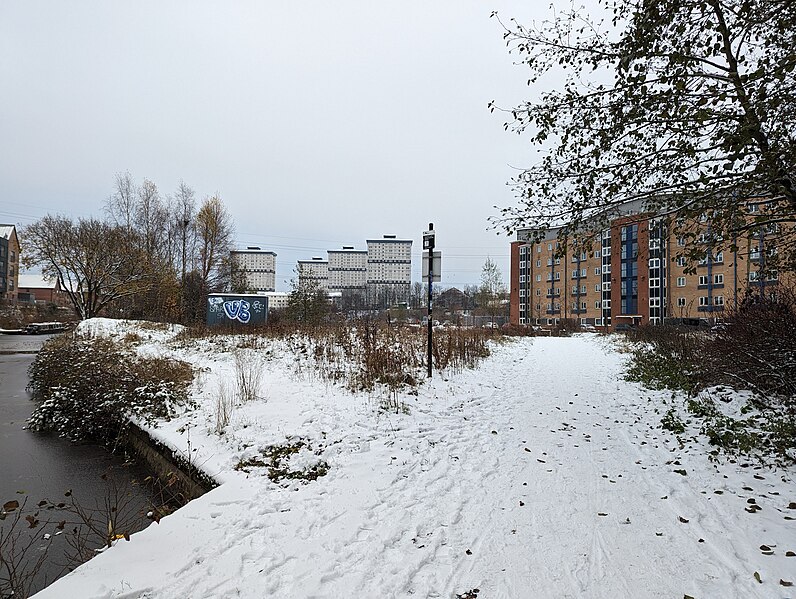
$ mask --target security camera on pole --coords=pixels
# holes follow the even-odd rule
[[[441,281],[441,252],[434,252],[435,242],[435,233],[433,229],[433,223],[429,223],[429,230],[423,232],[423,246],[424,252],[423,261],[423,277],[427,277],[428,285],[428,308],[427,325],[428,329],[427,358],[427,377],[432,378],[432,359],[433,337],[433,300],[432,285],[434,281],[438,282]]]

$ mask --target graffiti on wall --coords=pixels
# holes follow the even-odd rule
[[[251,321],[255,322],[263,322],[265,318],[266,306],[265,302],[259,300],[255,300],[251,302],[243,298],[223,297],[210,297],[208,300],[208,324],[217,323],[227,320],[237,321],[243,324],[247,324]]]

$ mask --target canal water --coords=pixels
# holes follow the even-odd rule
[[[97,513],[111,495],[117,495],[125,510],[125,519],[131,521],[131,533],[148,525],[145,515],[151,503],[151,492],[137,483],[147,476],[142,469],[125,463],[122,457],[113,455],[100,446],[73,444],[52,434],[35,433],[26,429],[26,421],[35,405],[26,389],[28,381],[27,372],[46,336],[0,335],[0,506],[9,501],[27,502],[27,509],[46,499],[54,503],[72,500],[66,497],[67,491],[82,506]],[[59,539],[53,539],[47,561],[29,590],[34,593],[63,573],[64,552],[72,551]],[[56,531],[38,530],[43,540],[28,553],[32,556],[42,552],[44,534]],[[0,568],[0,597],[3,596],[2,579],[5,573]],[[10,520],[8,516],[0,524],[8,529]],[[95,548],[99,542],[95,539],[88,543]],[[0,547],[7,557],[9,547]],[[44,520],[50,514],[44,513],[39,519]]]

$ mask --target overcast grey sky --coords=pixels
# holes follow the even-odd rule
[[[152,179],[164,195],[172,193],[181,178],[194,188],[199,198],[218,192],[234,218],[238,246],[257,245],[278,253],[278,288],[285,291],[297,259],[308,258],[347,243],[364,249],[366,239],[389,233],[414,240],[413,271],[419,278],[422,231],[434,221],[438,247],[443,253],[443,286],[477,283],[487,254],[497,261],[508,280],[508,237],[486,229],[495,206],[514,202],[506,183],[516,167],[529,164],[535,154],[524,139],[502,130],[503,115],[488,113],[490,99],[507,107],[530,95],[525,68],[513,65],[491,10],[526,20],[544,15],[543,3],[502,0],[242,2],[72,1],[2,0],[0,8],[0,221],[25,225],[50,212],[99,217],[117,172],[129,171],[137,181]]]

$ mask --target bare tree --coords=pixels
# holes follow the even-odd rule
[[[138,191],[133,179],[129,171],[124,173],[116,173],[114,181],[114,191],[109,197],[106,202],[105,211],[113,222],[117,225],[123,227],[129,232],[133,230],[135,222],[136,208],[136,203]]]
[[[503,281],[502,274],[497,264],[488,256],[482,268],[481,282],[477,296],[479,305],[490,317],[494,326],[495,317],[503,311],[503,301],[506,294],[506,287]]]
[[[81,219],[76,222],[66,217],[49,215],[22,229],[22,235],[25,240],[24,264],[28,267],[40,266],[44,275],[56,279],[71,301],[76,312],[81,319],[91,318],[99,314],[109,304],[121,298],[129,297],[146,289],[149,283],[142,267],[143,263],[138,236],[123,227],[94,219]]]
[[[174,197],[173,211],[175,218],[175,224],[179,234],[180,244],[180,263],[181,283],[184,283],[186,273],[189,269],[188,260],[194,254],[195,240],[196,203],[194,190],[181,179]]]

